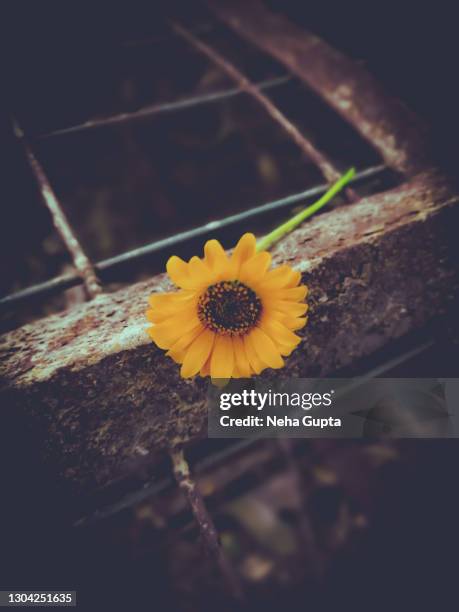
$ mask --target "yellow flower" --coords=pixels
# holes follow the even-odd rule
[[[153,325],[147,330],[151,339],[181,366],[181,376],[187,378],[198,374],[218,379],[249,377],[268,368],[280,368],[284,366],[283,356],[289,356],[301,339],[293,332],[306,325],[307,304],[302,303],[307,294],[307,287],[299,285],[301,274],[286,265],[270,270],[271,256],[267,251],[257,252],[255,236],[247,232],[241,238],[229,258],[218,240],[209,240],[205,245],[203,259],[195,256],[187,263],[175,255],[168,260],[167,272],[179,291],[154,295],[149,298],[150,308],[145,315]]]

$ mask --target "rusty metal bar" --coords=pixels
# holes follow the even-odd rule
[[[214,49],[199,39],[179,23],[171,22],[172,28],[194,48],[198,50],[235,81],[240,89],[244,90],[256,100],[265,110],[269,115],[288,135],[302,151],[320,170],[326,180],[333,183],[340,178],[341,172],[336,168],[331,160],[301,133],[295,125],[260,91],[258,87],[247,78],[241,71]]]
[[[205,224],[194,229],[179,233],[101,261],[95,264],[95,269],[99,277],[103,279],[105,274],[112,271],[118,266],[130,263],[160,252],[169,253],[178,245],[198,237],[206,237],[222,229],[275,211],[321,195],[328,189],[328,184],[322,184],[295,194],[258,206],[252,207],[242,212]],[[75,286],[83,281],[78,274],[65,274],[35,285],[6,296],[0,299],[0,309],[7,309],[30,300],[45,297]],[[350,183],[357,184],[365,180],[381,176],[388,170],[384,165],[377,165],[357,173]]]
[[[139,460],[153,464],[162,450],[200,438],[205,433],[207,385],[202,379],[181,380],[177,365],[152,343],[146,333],[145,310],[149,294],[173,289],[164,274],[145,282],[136,284],[61,313],[24,326],[0,337],[0,401],[6,410],[0,411],[0,427],[7,429],[12,414],[21,415],[40,438],[42,457],[75,494],[90,493],[121,479]],[[311,219],[272,249],[274,266],[287,262],[300,271],[310,291],[310,314],[308,326],[300,332],[304,339],[278,376],[327,376],[435,319],[445,320],[459,287],[457,264],[459,247],[454,231],[459,221],[459,197],[440,174],[428,171],[398,187]]]
[[[151,481],[144,483],[141,489],[131,490],[127,492],[122,492],[117,497],[116,501],[107,501],[96,499],[74,523],[76,527],[88,525],[103,519],[127,508],[168,491],[175,487],[175,479],[168,474],[162,478],[154,477]],[[222,465],[228,460],[234,461],[238,454],[245,450],[250,450],[260,440],[250,439],[236,441],[222,450],[215,451],[205,456],[193,465],[194,474],[198,476],[198,480],[207,471]]]
[[[271,55],[304,81],[362,135],[380,154],[388,166],[409,176],[428,168],[431,162],[426,151],[424,128],[413,114],[398,101],[388,95],[374,77],[363,67],[355,63],[315,35],[293,23],[282,15],[271,11],[259,0],[207,0],[208,7],[219,19],[245,39]]]
[[[173,467],[174,475],[178,485],[186,497],[195,518],[198,524],[201,536],[206,550],[209,555],[216,563],[227,586],[229,592],[234,599],[241,601],[244,599],[242,588],[238,577],[223,550],[221,546],[216,528],[212,518],[207,509],[202,495],[195,481],[192,477],[190,471],[189,466],[184,456],[183,450],[174,449],[170,451],[170,455]]]
[[[83,249],[71,227],[69,222],[54,192],[42,167],[26,139],[24,134],[17,122],[13,119],[13,127],[15,135],[22,143],[26,157],[35,179],[42,199],[49,211],[51,215],[54,226],[64,243],[72,258],[73,264],[78,274],[82,279],[89,298],[92,298],[101,293],[101,285],[93,266]]]
[[[202,105],[232,98],[245,92],[241,87],[235,87],[221,91],[195,96],[171,102],[146,106],[137,111],[117,114],[108,117],[89,120],[83,123],[55,130],[34,136],[37,139],[47,139],[52,137],[71,134],[97,128],[102,128],[137,121],[160,114],[178,111]],[[287,74],[275,78],[263,80],[255,85],[261,90],[267,90],[278,87],[287,83],[292,79],[291,75]]]

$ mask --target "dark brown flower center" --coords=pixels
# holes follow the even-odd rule
[[[262,309],[261,301],[254,291],[239,281],[223,281],[208,287],[205,293],[199,298],[198,307],[198,316],[203,325],[212,331],[225,335],[242,335],[246,333],[256,324],[260,317]]]

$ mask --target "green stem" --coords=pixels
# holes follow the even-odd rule
[[[335,183],[329,189],[321,198],[287,221],[262,238],[257,243],[257,251],[261,251],[269,249],[272,245],[294,229],[305,220],[310,217],[325,205],[340,191],[351,181],[355,174],[355,169],[351,168]]]

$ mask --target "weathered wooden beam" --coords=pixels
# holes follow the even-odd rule
[[[223,22],[248,41],[270,54],[306,83],[360,133],[371,144],[378,150],[387,165],[409,176],[425,170],[431,165],[428,159],[424,128],[413,114],[397,100],[389,96],[379,82],[362,66],[352,61],[316,35],[297,25],[283,15],[270,10],[259,0],[208,0],[208,6]]]
[[[99,295],[91,302],[12,331],[1,338],[0,428],[8,428],[12,418],[20,414],[39,440],[41,451],[48,462],[75,491],[91,491],[121,478],[138,461],[153,461],[156,452],[199,437],[206,430],[206,381],[180,379],[177,366],[151,343],[146,333],[144,313],[149,293],[171,288],[166,278],[162,275],[111,294]],[[312,376],[329,374],[442,314],[457,291],[457,242],[452,228],[458,227],[459,197],[451,192],[443,177],[429,171],[392,190],[315,217],[273,248],[274,263],[287,262],[301,270],[310,290],[310,318],[299,347],[288,360],[286,368],[277,372],[276,376]]]

